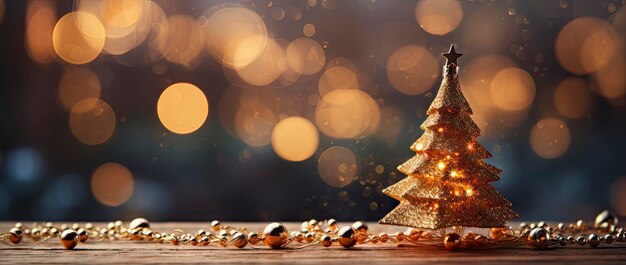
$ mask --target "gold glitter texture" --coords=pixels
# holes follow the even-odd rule
[[[498,192],[489,182],[498,181],[501,170],[483,161],[492,155],[475,138],[480,135],[480,130],[470,117],[472,111],[461,91],[458,79],[458,67],[454,62],[444,66],[443,80],[437,95],[427,112],[429,116],[421,126],[425,132],[410,148],[417,154],[399,166],[398,170],[409,176],[382,191],[387,195],[401,202],[400,204],[383,218],[379,223],[430,229],[435,229],[454,226],[483,227],[504,227],[507,220],[520,217],[511,208],[511,203]]]

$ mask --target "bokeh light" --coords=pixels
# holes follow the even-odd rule
[[[590,73],[599,69],[606,65],[613,56],[617,47],[618,43],[615,32],[607,22],[598,18],[590,17],[581,17],[573,20],[563,27],[556,39],[555,44],[555,54],[560,64],[567,70],[575,74],[585,74]]]
[[[461,40],[466,48],[476,51],[487,51],[492,52],[503,47],[508,39],[509,33],[512,31],[502,19],[503,15],[502,11],[497,8],[481,8],[472,12],[464,19],[462,36]]]
[[[52,44],[52,35],[56,22],[56,8],[52,1],[36,0],[34,1],[29,1],[27,6],[26,23],[26,35],[25,37],[26,49],[30,57],[35,61],[44,64],[53,61],[54,51]]]
[[[566,123],[558,118],[550,117],[546,117],[537,122],[532,128],[530,134],[530,144],[533,151],[539,156],[546,159],[553,159],[561,156],[569,149],[571,138],[570,131]]]
[[[464,15],[460,2],[457,0],[421,0],[417,5],[415,9],[415,17],[420,27],[430,34],[439,35],[445,35],[458,27]]]
[[[106,39],[104,47],[104,51],[109,54],[118,55],[123,54],[136,47],[144,41],[150,31],[152,25],[151,14],[152,8],[151,1],[143,0],[103,0],[99,1],[85,0],[76,0],[76,10],[78,11],[91,13],[101,21],[106,33]]]
[[[96,169],[91,178],[91,190],[95,198],[101,203],[110,207],[115,207],[120,205],[127,201],[132,195],[134,187],[134,181],[132,173],[125,166],[118,163],[108,162],[101,165]]]
[[[184,15],[175,15],[168,18],[168,24],[171,29],[177,29],[175,30],[170,30],[165,50],[166,50],[165,59],[171,62],[176,63],[191,68],[195,68],[199,62],[200,56],[204,48],[204,37],[200,25],[191,17]]]
[[[318,172],[323,181],[329,185],[338,188],[342,188],[347,186],[354,181],[358,172],[357,160],[355,154],[350,150],[341,146],[334,146],[325,150],[320,156],[318,162]]]
[[[404,94],[411,95],[417,95],[423,93],[432,87],[439,76],[438,64],[435,58],[429,51],[422,47],[413,45],[409,45],[396,50],[391,56],[387,64],[387,77],[391,85],[398,91]]]
[[[587,83],[583,78],[572,77],[563,80],[558,85],[554,93],[554,104],[557,111],[562,115],[569,118],[578,118],[583,117],[589,114],[592,104],[592,95],[587,87]]]
[[[307,38],[298,38],[291,42],[287,48],[286,53],[286,58],[288,66],[295,71],[307,75],[311,75],[320,71],[326,62],[325,53],[322,47],[318,43],[311,39]]]
[[[612,208],[617,211],[618,215],[626,216],[626,177],[621,177],[614,182],[611,187],[610,192],[610,197]]]
[[[268,145],[271,141],[271,133],[277,121],[277,118],[273,111],[263,104],[253,104],[249,105],[242,105],[237,111],[235,117],[235,129],[236,133],[242,141],[249,145],[257,147]]]
[[[318,148],[319,142],[319,137],[316,127],[308,120],[301,117],[291,117],[281,120],[274,128],[271,137],[271,143],[274,150],[278,156],[286,160],[296,162],[305,160],[312,156]]]
[[[97,98],[88,98],[79,101],[72,107],[69,118],[69,124],[72,134],[82,143],[90,145],[98,145],[106,142],[114,133],[116,126],[116,116],[109,104]]]
[[[315,122],[318,128],[325,134],[334,138],[354,139],[367,136],[376,132],[380,124],[380,110],[377,104],[368,94],[356,89],[337,89],[326,94],[317,105],[315,112]]]
[[[426,37],[424,33],[415,23],[411,23],[404,21],[395,21],[386,24],[371,34],[369,41],[372,50],[370,55],[378,65],[386,67],[391,55],[399,49],[409,45],[426,46]]]
[[[490,88],[492,100],[497,107],[503,110],[513,111],[517,111],[525,109],[533,102],[535,95],[535,84],[533,78],[525,71],[519,68],[513,67],[509,67],[498,72],[493,78]]]
[[[58,91],[59,98],[63,106],[68,110],[72,110],[75,104],[84,99],[91,98],[100,98],[101,92],[101,84],[97,74],[96,74],[87,68],[81,67],[69,67],[64,70],[59,86],[59,93]],[[80,108],[76,111],[88,111],[93,108]],[[97,101],[89,101],[94,103],[94,108]]]
[[[316,27],[312,24],[308,23],[303,26],[303,34],[307,37],[312,37],[314,36],[316,32]]]
[[[287,67],[284,50],[282,48],[277,42],[269,38],[262,53],[251,62],[243,66],[235,65],[235,69],[239,77],[245,82],[251,85],[260,86],[264,86],[270,84],[283,74]]]
[[[89,13],[79,11],[69,13],[65,15],[58,21],[53,30],[52,41],[55,52],[60,58],[67,62],[74,64],[84,64],[93,61],[103,50],[105,39],[105,30],[101,22],[93,15]]]
[[[267,43],[268,33],[265,24],[260,16],[255,12],[246,8],[235,6],[217,6],[208,10],[200,17],[199,21],[206,37],[206,44],[209,51],[213,56],[217,60],[227,67],[243,67],[251,63],[262,54]]]
[[[356,73],[352,70],[348,68],[341,66],[329,67],[320,78],[318,85],[319,93],[322,96],[326,95],[329,92],[336,89],[355,89],[359,88],[358,80]]]
[[[159,119],[165,128],[177,134],[186,134],[191,133],[197,130],[204,124],[209,112],[209,104],[204,94],[199,88],[192,84],[188,83],[177,83],[170,86],[163,91],[157,103],[157,112]]]
[[[596,83],[599,94],[604,97],[611,99],[617,99],[626,95],[626,74],[624,74],[626,70],[626,57],[621,54],[613,57],[607,64],[592,75]]]
[[[36,180],[40,175],[43,169],[43,159],[37,151],[28,147],[20,147],[7,153],[4,164],[4,166],[7,171],[9,177],[17,183],[30,183]]]

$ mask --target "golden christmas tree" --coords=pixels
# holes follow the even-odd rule
[[[401,202],[400,204],[383,218],[379,223],[430,229],[435,229],[454,226],[483,227],[504,227],[506,220],[520,217],[511,208],[511,203],[498,192],[490,183],[499,179],[501,170],[483,161],[492,156],[476,139],[480,134],[480,130],[470,117],[472,111],[461,91],[458,79],[458,69],[457,60],[462,54],[456,53],[452,44],[449,52],[442,55],[447,59],[443,71],[443,79],[437,95],[427,112],[429,116],[420,127],[426,132],[410,147],[417,154],[397,168],[408,177],[382,191],[387,195]]]

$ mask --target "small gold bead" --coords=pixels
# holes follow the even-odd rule
[[[76,246],[78,242],[78,237],[77,232],[71,229],[67,229],[61,234],[60,239],[62,246],[66,249],[74,249]]]
[[[20,243],[23,236],[23,231],[19,228],[16,227],[11,229],[10,230],[9,240],[14,244],[18,244]]]
[[[66,231],[64,230],[68,229],[68,225],[66,224],[62,224],[60,228],[60,231]]]
[[[373,244],[374,244],[378,243],[379,239],[380,238],[376,235],[372,235],[371,237],[370,235],[369,241]]]
[[[578,220],[576,223],[576,228],[581,231],[583,231],[587,229],[587,227],[586,223],[582,220]]]
[[[205,246],[209,245],[210,241],[211,240],[207,237],[205,236],[201,238],[202,245]]]
[[[332,239],[331,237],[327,235],[323,235],[320,239],[321,239],[321,242],[322,246],[326,247],[330,247],[332,244]]]
[[[421,235],[421,231],[415,228],[408,228],[405,233],[407,238],[412,241],[418,241]]]
[[[93,229],[93,224],[91,223],[86,223],[85,225],[85,229],[89,230]]]
[[[304,239],[304,237],[301,232],[296,231],[292,231],[291,233],[291,237],[295,239],[293,240],[297,242],[302,242]]]
[[[72,225],[72,229],[74,230],[78,230],[80,227],[81,226],[77,223],[73,223]]]
[[[149,224],[148,220],[147,220],[143,218],[137,218],[130,222],[128,229],[132,230],[133,229],[138,229],[140,230],[146,228],[150,228],[150,224]]]
[[[78,237],[80,242],[84,242],[87,241],[88,237],[87,231],[81,228],[77,230]]]
[[[278,223],[269,223],[265,228],[263,234],[264,243],[271,248],[280,248],[284,246],[288,241],[289,235],[287,230],[282,224]]]
[[[444,245],[446,249],[451,250],[457,250],[460,248],[461,244],[461,238],[459,234],[455,233],[449,233],[445,236],[444,241]]]
[[[17,228],[22,228],[23,224],[21,222],[17,222],[14,227]]]
[[[396,237],[395,235],[395,240],[398,241],[403,241],[404,237],[405,237],[403,232],[397,232]]]
[[[189,241],[192,246],[196,246],[198,244],[198,240],[194,237],[191,237]]]
[[[111,230],[115,229],[115,223],[113,222],[109,222],[107,225],[107,229]]]
[[[336,220],[334,219],[328,219],[327,224],[329,229],[330,228],[332,230],[338,229],[337,228],[338,225]]]
[[[366,235],[368,231],[368,227],[366,223],[361,221],[357,221],[352,224],[352,228],[356,230],[356,231],[360,233],[365,233]]]
[[[199,238],[205,237],[207,234],[205,230],[200,229],[196,234],[196,237]]]
[[[242,248],[246,246],[248,242],[248,238],[247,237],[244,233],[238,232],[236,232],[233,236],[230,242],[233,246],[240,248]]]
[[[476,235],[472,232],[468,232],[463,237],[461,241],[463,247],[470,248],[475,246],[475,237]]]
[[[316,235],[312,232],[308,232],[310,233],[306,233],[305,237],[304,235],[304,240],[308,243],[312,242],[314,240],[315,236]]]
[[[220,230],[218,234],[219,237],[229,237],[230,235],[229,231],[225,230]]]
[[[219,231],[221,228],[221,224],[218,220],[214,220],[211,222],[211,226],[213,230],[214,231]]]
[[[380,242],[384,243],[388,241],[389,239],[389,237],[387,233],[381,233],[378,235],[379,237]]]
[[[300,229],[302,233],[305,233],[309,231],[309,223],[308,221],[304,221],[303,223],[302,221],[301,228],[302,229]]]
[[[56,236],[60,234],[59,233],[58,229],[53,227],[52,229],[51,227],[49,232],[52,236]]]
[[[357,243],[357,231],[353,228],[349,226],[343,226],[339,231],[337,235],[338,237],[338,241],[343,247],[348,248],[352,247],[353,246]]]
[[[255,232],[251,232],[250,234],[249,232],[248,238],[248,242],[253,245],[257,244],[258,243],[260,239],[259,240],[259,235]]]
[[[173,245],[179,245],[179,242],[178,237],[172,235],[170,241]]]
[[[149,229],[145,229],[143,230],[142,230],[141,234],[142,234],[144,238],[150,241],[152,241],[154,239],[154,235],[152,231]]]
[[[52,228],[53,226],[54,225],[50,222],[46,222],[45,227],[48,228]]]

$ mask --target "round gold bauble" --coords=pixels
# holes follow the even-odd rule
[[[19,228],[11,228],[10,231],[9,240],[14,244],[18,244],[20,243],[23,236],[23,231]]]
[[[145,228],[150,228],[149,221],[143,218],[137,218],[132,221],[131,222],[128,229],[131,230],[138,229],[136,230],[141,230]]]
[[[78,235],[75,231],[71,229],[67,229],[61,234],[60,239],[61,243],[64,248],[69,250],[75,248],[78,242]]]
[[[339,231],[337,235],[338,237],[337,241],[344,247],[349,248],[353,246],[357,243],[357,231],[353,228],[349,226],[343,226]]]
[[[87,231],[81,228],[77,230],[77,232],[78,238],[80,242],[83,242],[87,241],[88,237],[88,235]]]
[[[444,241],[444,245],[446,249],[451,250],[457,250],[460,248],[461,244],[461,237],[459,234],[455,233],[449,233],[445,236]]]
[[[274,222],[267,225],[264,230],[263,235],[263,239],[265,244],[271,248],[275,249],[276,248],[280,248],[284,246],[287,242],[289,235],[287,230],[282,224]]]
[[[323,235],[320,240],[321,240],[321,244],[325,247],[330,247],[332,244],[332,239],[331,237],[327,235]]]

